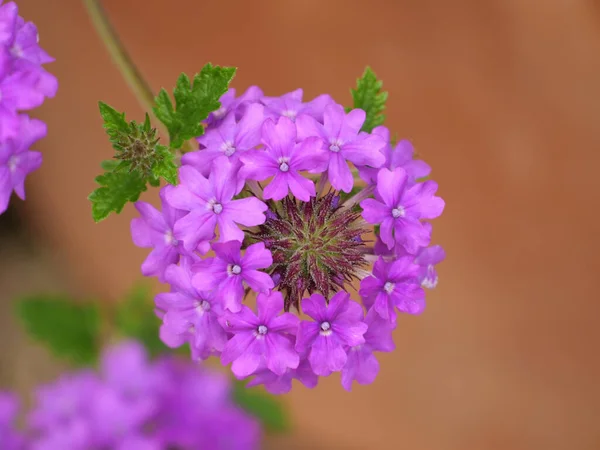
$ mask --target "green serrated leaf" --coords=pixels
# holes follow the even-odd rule
[[[234,383],[233,395],[234,401],[238,404],[245,410],[259,419],[267,431],[277,433],[284,432],[288,430],[290,426],[288,415],[284,406],[276,397],[258,388],[246,388],[243,381],[235,380]]]
[[[120,213],[127,202],[132,202],[137,201],[141,193],[146,190],[146,182],[140,173],[136,170],[133,171],[107,172],[95,178],[95,180],[101,187],[93,191],[88,198],[92,203],[92,213],[94,221],[98,222],[106,218],[111,212]],[[105,162],[104,167],[113,167]]]
[[[185,141],[203,134],[202,121],[206,119],[210,113],[220,107],[219,99],[227,90],[230,82],[235,74],[236,68],[214,66],[209,63],[204,66],[200,73],[195,76],[192,83],[187,75],[181,74],[177,81],[173,94],[175,101],[175,108],[166,90],[162,89],[155,100],[154,113],[167,128],[169,132],[171,149],[180,149]]]
[[[177,185],[177,166],[174,161],[174,155],[168,147],[158,145],[155,151],[157,158],[156,162],[152,167],[152,172],[155,177],[160,178],[164,178],[169,183],[173,185]]]
[[[63,296],[39,295],[23,298],[16,303],[17,313],[29,335],[47,347],[57,356],[66,358],[71,362],[78,365],[87,365],[95,363],[100,351],[97,339],[100,326],[100,318],[96,306],[92,303],[76,303]]]
[[[366,118],[361,131],[371,132],[375,127],[383,124],[385,117],[383,113],[388,95],[388,93],[381,90],[383,82],[378,80],[375,74],[370,67],[366,67],[362,77],[357,79],[357,89],[351,89],[353,101],[353,107],[363,109],[366,113]]]
[[[124,337],[137,339],[144,344],[149,354],[153,356],[170,350],[161,341],[159,337],[159,332],[160,320],[154,313],[154,306],[150,288],[147,284],[137,284],[129,293],[126,297],[117,307],[115,321],[118,332]]]

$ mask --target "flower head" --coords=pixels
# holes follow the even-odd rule
[[[170,229],[177,244],[179,262],[175,251],[164,257],[164,280],[171,285],[170,292],[156,296],[157,315],[162,319],[161,339],[172,348],[189,342],[192,358],[203,359],[211,355],[219,356],[238,378],[249,378],[252,385],[263,384],[271,393],[289,392],[293,378],[312,388],[317,385],[318,377],[341,371],[343,386],[349,390],[354,380],[361,384],[373,382],[379,368],[375,352],[392,350],[390,333],[396,324],[396,312],[418,314],[425,306],[424,287],[433,287],[437,282],[436,264],[444,258],[442,247],[430,246],[432,227],[428,220],[440,216],[445,202],[436,195],[437,183],[421,180],[430,174],[430,166],[415,159],[412,145],[403,139],[393,146],[385,126],[364,132],[366,113],[360,109],[346,110],[326,94],[304,103],[300,89],[276,98],[263,96],[259,88],[252,88],[238,98],[232,89],[221,98],[221,106],[206,122],[205,134],[198,138],[200,149],[183,155],[179,186],[165,189],[163,211],[170,207],[179,214],[175,220],[156,227],[154,249],[165,247],[164,238]],[[360,284],[361,303],[350,300],[352,285]],[[257,298],[257,309],[251,308],[245,300]]]

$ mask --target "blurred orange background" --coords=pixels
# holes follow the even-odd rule
[[[328,92],[340,103],[350,104],[349,89],[367,64],[373,68],[389,92],[386,126],[414,143],[418,152],[431,166],[447,206],[443,217],[434,221],[434,241],[446,248],[447,260],[439,267],[440,285],[428,294],[428,307],[421,317],[403,317],[395,334],[396,352],[381,355],[381,372],[375,383],[346,393],[334,375],[311,391],[299,386],[285,397],[293,416],[294,431],[278,448],[385,449],[437,450],[492,449],[600,449],[600,299],[596,290],[600,244],[598,167],[600,163],[600,4],[590,0],[319,0],[283,0],[204,2],[197,0],[105,0],[106,9],[131,54],[155,90],[172,87],[179,72],[195,73],[207,62],[239,67],[233,86],[240,90],[257,83],[269,95],[279,95],[302,86],[306,99]],[[17,205],[37,240],[27,251],[0,249],[0,282],[7,297],[43,286],[115,301],[140,277],[139,267],[147,252],[132,245],[128,229],[134,208],[94,225],[86,197],[93,189],[100,161],[113,156],[96,107],[99,99],[139,120],[143,112],[97,37],[79,0],[17,0],[23,17],[39,25],[42,46],[57,59],[47,68],[60,78],[59,95],[34,113],[48,123],[49,136],[36,146],[46,156],[42,168],[28,179],[28,202]],[[18,387],[44,378],[42,374],[59,370],[38,349],[18,353],[20,335],[10,322],[1,333],[6,347],[0,354],[1,378]],[[142,198],[154,202],[156,192]]]

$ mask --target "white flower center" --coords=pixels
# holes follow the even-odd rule
[[[263,336],[267,334],[268,330],[266,326],[264,325],[259,325],[257,329],[259,335],[263,335]]]
[[[177,246],[179,242],[174,237],[172,230],[168,230],[165,234],[164,236],[165,240],[165,243],[168,245]]]
[[[282,116],[284,116],[288,118],[293,121],[295,121],[297,114],[298,113],[294,110],[285,110],[281,112]]]
[[[229,272],[234,275],[238,275],[241,273],[242,269],[239,265],[235,264],[236,265],[230,265],[229,268]]]
[[[205,300],[203,300],[196,303],[196,311],[201,315],[205,313],[210,311],[211,307],[210,303]]]
[[[229,157],[235,153],[236,152],[236,148],[231,141],[228,141],[224,143],[222,148],[225,155]]]
[[[21,47],[16,44],[11,48],[11,53],[17,58],[21,58],[23,55],[23,51]]]
[[[340,149],[339,145],[335,144],[331,144],[329,148],[330,150],[331,151],[336,153],[340,151]]]
[[[391,282],[387,281],[384,285],[383,289],[389,294],[391,294],[393,291],[395,287],[395,284]]]
[[[392,216],[395,218],[404,217],[405,215],[405,211],[404,207],[400,206],[395,207],[397,208],[392,209]]]
[[[222,204],[219,203],[215,200],[217,199],[211,199],[208,204],[208,208],[214,212],[215,214],[219,214],[222,212],[223,208]]]
[[[330,323],[326,321],[325,321],[320,324],[320,330],[321,328],[320,334],[324,336],[329,336],[332,332]]]
[[[17,168],[18,160],[17,156],[11,156],[8,161],[8,167],[11,172],[15,172],[16,168]],[[1,100],[1,96],[0,98]]]
[[[284,157],[280,157],[278,161],[280,165],[279,166],[280,170],[283,172],[288,172],[289,170],[289,165],[288,163],[289,159]]]

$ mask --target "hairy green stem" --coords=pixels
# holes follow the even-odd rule
[[[101,40],[104,44],[113,61],[123,76],[139,102],[144,109],[153,115],[154,95],[151,87],[143,76],[126,50],[117,33],[112,25],[104,8],[99,0],[83,0],[84,5],[93,24]],[[180,152],[185,153],[193,150],[192,145],[186,141]]]

